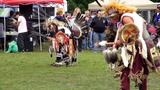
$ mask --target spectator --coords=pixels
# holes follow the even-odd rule
[[[99,49],[97,46],[99,42],[102,42],[100,41],[105,40],[105,30],[108,23],[106,19],[103,17],[103,13],[101,11],[97,11],[97,13],[95,17],[93,19],[90,26],[93,28],[93,37],[94,35],[93,39],[94,45],[93,51],[94,49],[95,51]]]
[[[159,27],[160,27],[159,23],[160,25],[160,4],[158,4],[157,7],[156,12],[153,16],[153,22],[154,26]]]
[[[92,32],[90,26],[92,18],[91,19],[90,11],[88,10],[86,11],[85,12],[85,18],[84,16],[85,21],[85,25],[86,27],[83,32],[83,38],[82,42],[83,46],[82,44],[83,48],[83,49],[87,49],[88,47],[91,48],[92,48],[92,40],[93,42],[92,37]]]
[[[71,26],[73,26],[73,22],[77,22],[79,17],[80,17],[81,13],[81,9],[78,7],[77,6],[74,10],[73,15],[72,13]],[[82,49],[82,37],[79,37],[78,40],[78,51],[80,51],[81,53]],[[73,34],[73,33],[72,32],[72,34]]]
[[[67,20],[71,19],[72,16],[71,13],[67,12],[65,12],[65,16]]]
[[[72,13],[72,17],[77,17],[80,13],[81,15],[81,11],[79,7],[76,7],[74,10],[73,15]]]
[[[18,52],[18,48],[17,43],[15,40],[12,40],[12,41],[8,43],[8,49],[6,53],[13,53]]]
[[[27,51],[26,47],[27,47],[28,36],[27,38],[28,34],[27,25],[25,17],[20,14],[20,12],[16,12],[15,15],[15,16],[18,21],[15,23],[18,29],[18,35],[17,42],[19,51],[22,52]]]

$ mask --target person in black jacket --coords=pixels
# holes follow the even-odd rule
[[[93,40],[94,46],[93,50],[97,51],[98,50],[100,49],[97,47],[98,43],[104,40],[105,40],[105,35],[106,37],[105,30],[106,28],[108,23],[106,19],[106,18],[103,17],[103,13],[99,10],[98,10],[96,15],[93,19],[90,26],[91,26],[92,29],[93,27]]]
[[[155,27],[159,27],[160,21],[160,4],[158,4],[157,7],[156,11],[153,16],[153,23]]]

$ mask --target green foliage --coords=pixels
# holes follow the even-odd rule
[[[82,11],[83,12],[88,9],[88,4],[96,0],[67,0],[68,2],[68,10],[69,12],[73,12],[74,8],[79,7]]]
[[[108,68],[103,56],[101,52],[95,53],[91,51],[84,51],[78,54],[78,64],[68,67],[62,66],[64,67],[56,67],[50,66],[51,62],[52,64],[54,59],[49,57],[48,52],[38,52],[18,53],[9,53],[7,54],[3,52],[0,53],[0,90],[118,90],[119,88],[119,80],[113,78],[113,72]],[[148,84],[148,90],[160,90],[160,86],[159,88],[160,82],[160,76],[154,73],[153,73],[149,75]],[[132,81],[131,86],[131,90],[136,90],[138,89],[134,87],[134,83]]]
[[[160,0],[152,0],[150,1],[156,2],[160,2]]]

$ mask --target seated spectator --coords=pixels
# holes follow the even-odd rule
[[[6,53],[13,53],[18,52],[18,48],[17,43],[15,40],[12,40],[12,41],[8,43],[8,49]]]

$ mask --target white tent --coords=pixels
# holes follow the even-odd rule
[[[152,1],[148,0],[122,0],[124,1],[120,0],[119,0],[120,2],[130,6],[132,6],[136,7],[140,10],[147,10],[156,9],[156,7],[158,3],[153,3]],[[88,5],[88,9],[90,10],[94,10],[101,9],[100,5],[99,7],[98,5],[95,1],[89,4]],[[106,3],[110,2],[108,1],[110,0],[105,0]]]
[[[156,9],[157,3],[155,3],[149,0],[125,0],[125,4],[128,5],[136,7],[140,10],[149,10]]]
[[[96,2],[95,0],[94,2],[93,2],[89,4],[88,5],[88,9],[91,10],[95,10],[102,9]]]

